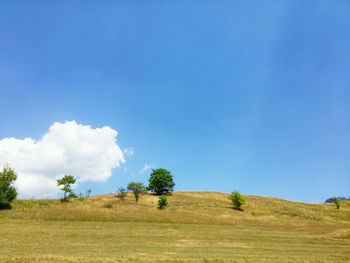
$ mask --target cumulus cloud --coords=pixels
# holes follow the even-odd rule
[[[149,171],[154,168],[154,165],[145,163],[143,167],[140,171],[140,172],[138,173],[143,174]]]
[[[38,198],[55,196],[59,190],[56,185],[57,178],[61,177],[65,174],[70,174],[78,178],[79,182],[87,181],[104,182],[112,175],[112,169],[120,166],[125,160],[122,151],[116,141],[118,132],[107,126],[100,128],[93,128],[87,125],[83,125],[79,124],[74,121],[68,121],[63,123],[56,122],[51,126],[46,134],[39,140],[35,140],[31,138],[20,139],[12,138],[5,138],[0,141],[0,167],[4,166],[8,164],[16,170],[18,177],[16,184],[20,197],[33,197]]]

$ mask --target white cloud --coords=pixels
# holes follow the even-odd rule
[[[85,181],[104,182],[112,175],[112,169],[120,166],[120,164],[125,162],[122,151],[116,142],[118,132],[107,126],[100,128],[93,128],[87,125],[83,125],[79,124],[74,121],[69,121],[62,123],[56,122],[50,127],[48,132],[39,140],[28,138],[23,139],[7,138],[0,140],[0,168],[7,164],[16,170],[18,177],[16,184],[20,197],[33,197],[38,198],[56,196],[59,190],[56,184],[56,179],[66,174],[70,174],[76,177],[80,182]]]
[[[143,174],[149,171],[154,168],[154,165],[145,163],[143,167],[140,171],[140,172],[138,173]]]
[[[123,150],[124,154],[128,156],[132,156],[134,153],[134,148],[130,147],[131,148],[126,148]]]

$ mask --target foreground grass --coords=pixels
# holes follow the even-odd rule
[[[340,210],[336,210],[332,205],[295,203],[278,199],[247,196],[248,201],[244,212],[231,209],[224,193],[204,193],[178,192],[169,198],[169,207],[162,211],[156,209],[157,198],[153,196],[145,196],[138,205],[134,203],[130,195],[126,201],[118,201],[112,196],[93,197],[83,201],[75,200],[67,204],[54,200],[30,201],[18,201],[13,211],[0,211],[0,262],[180,262],[350,262],[350,206],[345,202]],[[113,208],[105,208],[111,201]]]

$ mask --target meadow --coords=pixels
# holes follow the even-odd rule
[[[97,196],[65,202],[58,200],[15,200],[13,209],[0,211],[0,262],[176,262],[323,262],[350,262],[350,202],[342,202],[339,210],[332,204],[311,204],[288,201],[276,198],[253,196],[245,196],[246,204],[243,211],[232,209],[226,193],[208,192],[175,192],[168,198],[169,204],[165,210],[157,210],[157,197],[149,194],[143,196],[137,204],[130,193],[125,200],[120,200],[112,195]]]

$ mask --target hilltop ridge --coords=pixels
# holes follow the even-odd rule
[[[158,222],[201,223],[230,224],[277,225],[299,226],[304,225],[337,225],[342,224],[350,226],[350,202],[343,202],[341,209],[337,210],[333,204],[315,204],[291,201],[278,198],[249,195],[245,195],[246,203],[243,207],[243,212],[233,209],[226,193],[200,191],[178,191],[168,196],[169,204],[167,208],[161,211],[157,209],[157,196],[150,194],[143,195],[137,204],[131,193],[127,193],[126,200],[120,200],[113,195],[104,195],[73,199],[69,202],[62,202],[56,199],[38,200],[19,200],[15,201],[13,210],[3,212],[2,216],[6,216],[19,219],[23,218],[32,219],[54,220],[95,221],[135,221]]]
[[[0,262],[13,262],[17,263],[30,262],[42,263],[53,262],[71,263],[94,262],[235,262],[239,263],[272,262],[299,262],[336,263],[350,262],[350,202],[342,202],[341,209],[337,210],[333,204],[311,204],[289,201],[276,198],[245,195],[246,201],[243,211],[232,209],[226,193],[210,192],[175,192],[168,197],[169,205],[164,211],[157,209],[157,196],[149,194],[142,196],[138,204],[129,192],[125,201],[119,200],[113,195],[94,196],[83,199],[74,199],[68,203],[57,200],[15,200],[12,210],[0,211]]]

